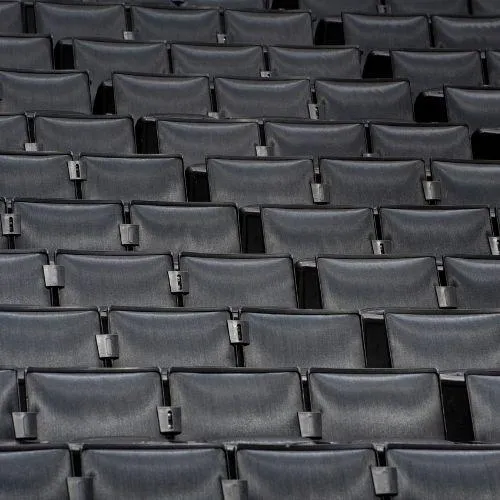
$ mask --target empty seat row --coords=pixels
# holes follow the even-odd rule
[[[111,495],[127,500],[140,497],[145,500],[153,500],[160,496],[166,500],[173,500],[181,497],[192,498],[268,500],[285,496],[291,500],[298,500],[313,496],[319,500],[326,500],[333,497],[344,498],[355,495],[367,500],[375,500],[379,495],[389,493],[388,498],[413,498],[413,494],[423,494],[427,499],[437,494],[441,500],[453,500],[459,494],[477,498],[494,498],[500,486],[497,481],[500,450],[493,445],[401,445],[391,444],[385,447],[383,463],[374,448],[364,445],[351,446],[333,445],[299,446],[239,445],[234,453],[237,474],[229,474],[230,460],[223,448],[209,445],[165,445],[154,443],[133,445],[105,444],[84,444],[77,454],[81,465],[80,476],[76,476],[69,448],[54,445],[4,446],[0,451],[0,461],[3,465],[0,478],[4,485],[2,499],[8,500],[13,493],[22,493],[26,498],[36,493],[41,500],[49,500],[51,492],[62,500],[71,500],[77,492],[86,491],[96,500],[104,500]],[[485,473],[492,478],[489,482],[482,480]],[[382,482],[388,476],[393,482]],[[24,480],[27,474],[33,481]]]
[[[259,309],[242,309],[234,320],[228,309],[215,310],[122,308],[112,307],[107,312],[107,324],[102,324],[97,309],[51,308],[27,308],[3,306],[0,310],[1,327],[0,332],[0,363],[21,369],[30,366],[43,366],[48,368],[75,367],[100,367],[111,364],[115,368],[158,366],[165,370],[175,366],[195,367],[200,366],[213,367],[284,368],[297,365],[303,373],[312,366],[341,369],[377,366],[368,339],[364,342],[359,314],[322,311]],[[444,372],[462,372],[469,369],[499,369],[498,312],[447,311],[389,311],[384,316],[391,366],[400,369],[434,368]]]
[[[299,370],[293,369],[205,368],[173,368],[168,371],[168,382],[164,399],[161,372],[157,369],[52,369],[28,368],[24,374],[26,400],[19,406],[16,370],[0,369],[2,392],[0,404],[0,432],[4,439],[52,441],[83,441],[90,438],[129,437],[137,440],[160,439],[162,435],[180,441],[204,441],[230,443],[247,442],[289,443],[306,442],[308,438],[340,442],[367,441],[383,443],[392,440],[417,440],[438,441],[446,439],[439,374],[434,370],[357,369],[343,370],[312,368],[307,373],[308,397],[304,398]],[[495,442],[498,438],[498,410],[500,390],[499,372],[469,371],[465,375],[470,401],[475,437],[478,441]]]

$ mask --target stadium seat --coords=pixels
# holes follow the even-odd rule
[[[379,208],[381,238],[384,243],[385,253],[397,255],[430,255],[435,256],[439,264],[443,256],[451,254],[474,255],[491,255],[489,237],[493,235],[493,230],[488,208],[447,208],[425,207],[419,208],[399,207]]]
[[[91,477],[94,500],[104,500],[112,496],[125,500],[139,497],[143,500],[152,500],[160,498],[167,500],[183,498],[209,498],[215,500],[223,500],[221,482],[228,477],[225,452],[222,448],[199,445],[171,445],[161,446],[161,443],[128,446],[120,445],[111,446],[99,445],[84,445],[81,453],[82,473],[86,478]]]
[[[46,252],[42,251],[36,252],[4,250],[0,252],[0,304],[40,306],[51,306],[51,295],[46,285],[44,278],[44,265],[49,264],[48,256]]]
[[[360,63],[361,55],[359,49],[352,47],[341,48],[323,47],[308,48],[296,47],[276,47],[268,47],[269,67],[269,75],[273,78],[307,78],[313,81],[317,79],[361,79],[361,68]]]
[[[287,441],[301,441],[298,413],[303,411],[302,395],[299,372],[295,370],[272,370],[232,369],[174,368],[167,374],[170,394],[170,405],[181,408],[182,431],[177,438],[187,441],[235,442],[276,440]]]
[[[2,1],[0,4],[0,32],[4,34],[20,34],[24,32],[24,26],[22,12],[22,6],[21,2],[15,1],[10,2],[8,1]]]
[[[297,261],[310,260],[321,254],[360,255],[373,254],[371,241],[376,239],[375,226],[373,211],[368,208],[346,209],[290,206],[263,206],[261,209],[264,243],[266,253],[288,253]]]
[[[73,4],[36,2],[34,7],[35,11],[36,33],[46,34],[50,33],[56,43],[62,39],[89,37],[103,37],[117,39],[123,39],[126,31],[126,18],[124,5],[105,5]]]
[[[115,156],[96,156],[84,155],[79,158],[80,167],[85,173],[85,178],[82,183],[82,194],[84,199],[98,200],[117,199],[128,201],[135,199],[148,201],[181,202],[186,200],[184,181],[184,170],[181,158],[161,155]]]
[[[109,370],[103,369],[42,369],[28,368],[25,377],[27,404],[28,412],[36,413],[37,434],[36,438],[41,441],[75,441],[91,438],[134,437],[157,439],[161,437],[157,414],[157,406],[163,406],[163,394],[160,371],[152,369]]]
[[[199,204],[169,204],[132,202],[130,209],[130,222],[139,227],[139,242],[135,249],[142,251],[170,251],[176,255],[182,251],[216,253],[240,253],[240,247],[237,208],[233,205]]]
[[[226,10],[224,14],[225,26],[226,31],[225,36],[227,43],[257,44],[266,45],[280,45],[313,46],[312,20],[310,12],[304,11],[266,11],[250,10],[246,11]]]
[[[496,292],[500,278],[500,262],[499,258],[494,256],[488,257],[466,258],[449,256],[444,258],[444,268],[446,276],[447,285],[454,288],[454,293],[456,296],[456,307],[464,309],[498,308],[500,305],[500,301]]]
[[[412,15],[419,14],[430,15],[434,14],[451,15],[462,15],[467,16],[469,13],[467,0],[385,0],[386,12],[395,15]]]
[[[180,270],[187,273],[189,284],[189,290],[183,297],[183,306],[188,307],[275,307],[293,308],[297,307],[297,303],[292,259],[288,256],[196,254],[186,253],[180,255]]]
[[[16,498],[37,498],[41,500],[49,500],[54,497],[63,500],[70,500],[67,482],[68,478],[73,476],[73,470],[70,450],[66,446],[51,444],[49,445],[3,445],[0,449],[0,480],[2,487],[0,494],[0,500],[6,500]]]
[[[331,370],[314,368],[309,371],[308,378],[312,411],[321,411],[323,436],[323,440],[347,442],[351,441],[368,440],[377,442],[391,440],[438,440],[445,439],[445,432],[438,372],[430,370],[411,371],[366,369],[362,370]]]
[[[51,253],[60,248],[76,250],[99,250],[120,251],[124,249],[120,234],[123,221],[123,205],[119,203],[89,201],[16,199],[12,204],[13,223],[11,227],[3,227],[4,234],[12,236],[15,249],[34,249],[43,248],[48,249]]]
[[[98,367],[102,366],[97,348],[96,337],[101,334],[99,312],[95,309],[22,308],[22,307],[5,306],[0,308],[0,363],[4,366],[13,366],[17,368],[25,368],[29,366],[41,366],[52,368],[69,366],[82,367]]]
[[[371,146],[374,154],[383,158],[421,158],[428,164],[432,158],[466,159],[472,159],[472,154],[468,128],[463,125],[449,125],[431,124],[427,125],[417,124],[394,124],[372,123],[370,127]]]
[[[361,0],[356,2],[355,6],[348,0],[299,0],[299,7],[304,10],[310,10],[316,18],[320,19],[340,16],[344,12],[354,11],[358,13],[377,14],[378,10],[378,0]]]
[[[478,86],[483,84],[481,54],[477,51],[454,51],[434,50],[422,51],[392,50],[391,55],[393,78],[405,79],[409,80],[414,102],[422,92],[433,90],[443,91],[443,85],[463,85]]]
[[[481,50],[494,49],[500,46],[500,18],[488,17],[486,18],[432,16],[432,24],[434,43],[437,48],[445,48],[471,50]]]
[[[212,202],[230,202],[235,203],[239,206],[246,206],[270,203],[293,204],[292,203],[313,205],[313,197],[311,185],[314,179],[314,169],[312,159],[302,159],[258,158],[252,159],[230,158],[208,158],[207,163],[207,172],[210,191],[210,198]]]
[[[497,471],[499,466],[500,448],[477,445],[450,445],[441,446],[389,445],[385,452],[387,466],[396,470],[398,483],[397,495],[390,498],[412,498],[416,495],[425,498],[439,498],[443,500],[453,500],[460,497],[467,498],[495,498],[499,490]],[[484,481],[485,476],[490,479]]]
[[[500,16],[500,5],[494,0],[471,0],[472,14],[476,16]]]
[[[132,6],[130,10],[132,21],[134,37],[136,40],[147,41],[188,42],[217,43],[221,29],[218,9],[201,9],[153,8],[145,6]]]
[[[75,187],[69,176],[68,163],[72,161],[71,156],[63,154],[25,153],[18,154],[0,154],[0,196],[9,198],[20,197],[63,198],[68,199],[75,198]],[[1,133],[0,137],[5,137]]]
[[[425,204],[422,182],[425,178],[425,168],[423,160],[382,160],[370,158],[366,159],[334,159],[325,158],[320,161],[321,180],[327,186],[331,204],[339,206],[362,206],[377,207],[381,205],[394,205],[398,204],[419,205]]]
[[[21,113],[27,111],[47,111],[56,112],[91,113],[91,108],[88,73],[74,71],[56,72],[34,72],[1,70],[0,75],[1,92],[0,105],[0,112],[5,113]]]
[[[358,121],[369,120],[392,120],[413,121],[413,109],[409,81],[349,81],[317,80],[315,85],[319,119],[343,121],[348,120]]]
[[[99,252],[81,252],[61,251],[56,253],[55,263],[63,267],[65,275],[65,282],[59,286],[59,302],[61,306],[107,306],[114,305],[151,307],[176,306],[176,301],[170,290],[168,271],[173,271],[172,258],[170,254],[150,254],[126,252],[121,253]]]
[[[498,190],[500,187],[500,164],[493,162],[484,162],[433,160],[431,164],[432,180],[439,185],[439,196],[434,197],[434,201],[438,201],[444,205],[487,205],[492,207],[500,206],[500,196],[498,196]]]
[[[136,120],[143,116],[168,114],[207,115],[212,111],[208,77],[181,77],[114,73],[112,79],[115,111],[121,115],[130,115]]]
[[[0,385],[1,389],[0,402],[0,438],[3,440],[13,440],[15,436],[14,426],[11,413],[20,411],[17,377],[16,371],[12,369],[0,369]],[[4,485],[1,490],[5,492],[6,485]],[[6,499],[9,497],[3,497]]]
[[[225,76],[255,78],[260,77],[261,72],[265,70],[264,54],[261,46],[235,46],[213,45],[171,44],[172,67],[174,74],[183,76],[194,75]]]
[[[435,368],[441,371],[463,371],[469,369],[493,368],[498,366],[499,352],[499,334],[497,326],[499,317],[498,313],[462,312],[434,313],[430,312],[388,311],[385,315],[385,323],[390,354],[391,364],[394,368],[406,368],[410,369],[425,368]]]
[[[496,87],[500,87],[500,51],[491,50],[486,52],[487,71],[489,84]]]
[[[235,350],[228,335],[228,322],[231,318],[228,310],[201,310],[117,308],[113,307],[108,312],[110,334],[118,335],[119,347],[119,358],[113,360],[113,367],[140,366],[159,366],[163,368],[170,368],[174,366],[207,366],[232,367],[236,366]]]
[[[53,69],[53,64],[52,41],[50,36],[22,35],[12,36],[14,35],[0,35],[0,67],[16,70],[30,70],[49,71]],[[0,10],[2,5],[0,3]]]
[[[367,144],[364,125],[354,123],[334,123],[326,121],[322,122],[309,120],[299,121],[264,121],[264,130],[266,143],[269,156],[304,156],[317,158],[327,156],[352,157],[360,157],[367,152]]]
[[[236,453],[236,463],[239,480],[246,481],[248,488],[248,499],[286,498],[290,500],[300,500],[306,498],[348,498],[356,495],[366,500],[376,500],[370,469],[377,466],[376,453],[369,447],[315,445],[315,446],[293,446],[281,447],[275,446],[259,447],[255,446],[238,446]]]
[[[245,367],[262,368],[270,367],[277,368],[297,366],[302,370],[306,370],[313,366],[333,368],[364,368],[365,360],[360,319],[358,315],[353,313],[336,314],[322,311],[297,311],[266,309],[251,309],[243,308],[239,319],[248,326],[249,344],[244,346]]]
[[[26,145],[30,143],[27,119],[25,115],[20,114],[18,115],[0,115],[0,147],[2,152],[15,151],[24,151],[28,148]]]
[[[171,0],[176,6],[185,7],[215,7],[236,9],[237,8],[246,9],[261,8],[263,9],[267,7],[267,3],[266,0],[178,0]]]
[[[338,311],[366,309],[377,309],[401,307],[406,308],[422,308],[437,309],[438,303],[435,287],[439,285],[435,259],[431,257],[403,257],[399,258],[383,256],[363,257],[325,257],[321,256],[317,258],[317,263],[323,308]]]
[[[133,121],[129,116],[101,116],[37,115],[34,119],[34,126],[36,141],[39,150],[50,151],[72,152],[76,154],[84,152],[96,154],[133,154],[136,150],[135,145]]]
[[[168,47],[163,43],[136,43],[129,41],[115,41],[81,40],[73,40],[73,60],[75,69],[88,71],[90,77],[92,98],[95,99],[97,90],[100,84],[105,81],[111,79],[113,72],[132,72],[165,74],[169,73]]]
[[[243,118],[248,117],[255,118],[268,117],[310,118],[309,105],[312,101],[309,81],[304,79],[300,80],[271,80],[267,79],[253,80],[222,78],[215,78],[215,89],[218,108],[218,112],[221,118]]]

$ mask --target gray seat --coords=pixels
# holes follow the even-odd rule
[[[255,118],[268,117],[309,118],[309,105],[312,101],[309,81],[305,79],[291,80],[276,80],[262,79],[256,80],[221,78],[215,78],[215,89],[219,115],[224,118],[243,118],[248,117]]]
[[[475,16],[500,16],[500,5],[494,0],[471,0],[472,14]]]
[[[248,9],[257,8],[261,8],[263,9],[267,7],[267,0],[195,0],[181,0],[179,1],[175,0],[171,0],[176,6],[185,7],[213,7],[230,8],[234,9],[239,8]]]
[[[86,114],[91,113],[91,108],[89,84],[89,78],[87,73],[74,71],[56,72],[13,71],[4,70],[0,72],[0,82],[2,90],[0,102],[0,113],[21,113],[27,111],[73,112]]]
[[[28,126],[26,117],[21,114],[17,115],[0,115],[0,147],[3,152],[14,151],[25,151],[26,144],[30,142],[28,135]]]
[[[192,75],[227,76],[233,76],[253,78],[259,77],[261,73],[265,68],[264,56],[262,47],[258,46],[236,46],[214,45],[172,44],[171,46],[172,66],[174,74],[183,76]]]
[[[483,162],[434,160],[431,164],[432,178],[435,182],[439,183],[440,191],[439,201],[444,205],[479,205],[500,206],[500,196],[498,196],[498,189],[500,189],[500,164],[493,162]]]
[[[4,304],[38,306],[51,306],[51,297],[50,292],[45,285],[43,266],[49,264],[47,252],[41,251],[37,252],[4,250],[0,252],[0,304]]]
[[[327,156],[352,157],[360,157],[367,152],[367,144],[364,126],[358,123],[342,123],[322,122],[309,120],[299,121],[281,121],[273,120],[264,122],[264,130],[268,149],[271,156],[304,156],[317,158]]]
[[[374,207],[393,204],[424,205],[425,200],[421,182],[425,179],[425,166],[423,161],[418,159],[398,160],[360,159],[343,159],[325,158],[320,161],[320,170],[322,182],[328,186],[331,204],[339,206],[367,206]]]
[[[15,436],[14,427],[12,417],[12,412],[16,412],[20,411],[20,406],[16,371],[12,369],[0,369],[0,386],[1,390],[0,401],[0,438],[3,440],[13,440]],[[7,488],[7,485],[3,483],[2,492]],[[8,495],[3,498],[7,499]],[[5,471],[4,467],[1,471]]]
[[[55,42],[67,38],[102,37],[117,39],[123,39],[126,28],[126,18],[124,5],[91,5],[36,2],[35,7],[36,32],[44,34],[52,34]]]
[[[478,86],[483,84],[481,54],[477,51],[466,51],[430,50],[424,51],[392,50],[391,55],[393,78],[409,79],[413,100],[415,101],[421,92],[432,90],[442,90],[444,85],[463,85]]]
[[[15,1],[10,2],[6,1],[0,3],[0,30],[2,33],[15,34],[19,34],[24,32],[24,26],[22,12],[22,6],[21,2]]]
[[[37,437],[40,441],[75,441],[87,438],[137,437],[158,439],[161,437],[157,414],[157,406],[163,406],[163,394],[160,371],[152,369],[148,370],[64,369],[57,370],[28,368],[25,376],[27,403],[27,411],[36,413]]]
[[[52,253],[59,248],[78,250],[99,250],[120,251],[124,249],[120,237],[120,226],[123,222],[123,205],[119,203],[94,202],[90,201],[48,200],[18,199],[12,203],[12,212],[16,217],[19,227],[14,229],[13,237],[15,249],[29,249],[46,248]]]
[[[168,272],[173,270],[172,258],[170,254],[150,254],[126,252],[119,253],[105,252],[82,252],[60,251],[56,253],[56,264],[64,267],[65,279],[64,286],[58,289],[60,306],[105,306],[114,305],[151,307],[176,306],[175,298],[170,291]]]
[[[98,356],[96,340],[96,335],[101,334],[100,319],[97,309],[89,309],[24,308],[23,307],[0,307],[0,364],[14,366],[18,368],[25,368],[29,366],[41,366],[53,368],[69,366],[82,367],[98,367],[103,365]]]
[[[429,257],[389,257],[385,256],[361,257],[317,257],[317,263],[323,308],[338,311],[366,309],[379,309],[399,307],[436,309],[438,305],[435,287],[439,285],[435,258]]]
[[[396,255],[432,255],[440,262],[443,256],[451,254],[476,255],[491,255],[490,247],[488,238],[494,234],[488,208],[437,208],[425,207],[421,208],[397,207],[381,208],[379,212],[380,216],[381,238],[390,242],[390,247],[385,252]]]
[[[398,496],[390,498],[410,498],[420,495],[424,498],[439,498],[443,500],[454,500],[461,495],[465,498],[477,498],[492,499],[497,496],[500,487],[497,473],[500,461],[500,448],[477,445],[455,445],[431,446],[389,445],[385,452],[387,466],[396,468],[398,480]],[[491,478],[485,481],[485,477]]]
[[[5,68],[21,70],[32,70],[49,71],[53,69],[52,39],[48,36],[24,35],[19,35],[15,36],[2,34],[0,37],[0,67]],[[0,9],[3,7],[1,3]]]
[[[304,11],[266,11],[250,10],[246,11],[226,10],[224,15],[227,43],[234,43],[272,45],[277,45],[281,44],[303,46],[313,46],[312,20],[310,12]]]
[[[238,221],[238,213],[235,206],[231,205],[199,204],[169,204],[133,202],[130,207],[130,222],[139,226],[140,235],[137,250],[146,251],[170,251],[177,254],[183,251],[217,253],[240,253],[240,245]]]
[[[181,202],[186,200],[183,163],[181,158],[161,155],[115,156],[97,156],[85,155],[80,157],[80,167],[84,169],[86,178],[82,184],[82,194],[84,199],[100,200],[107,199],[118,199],[126,201],[137,199],[151,201],[156,200],[166,202]]]
[[[377,465],[376,455],[373,449],[368,447],[349,447],[317,445],[313,446],[280,447],[276,446],[238,446],[236,453],[236,459],[238,478],[248,483],[248,500],[279,498],[286,496],[289,500],[300,500],[306,498],[315,498],[322,500],[333,498],[348,498],[357,495],[366,500],[376,500],[370,469]]]
[[[428,164],[432,158],[467,159],[472,159],[472,153],[468,127],[461,125],[440,125],[436,124],[426,125],[386,124],[378,123],[370,125],[370,131],[372,150],[376,155],[385,158],[421,158]]]
[[[278,439],[286,441],[301,439],[297,412],[302,411],[303,406],[299,372],[294,370],[211,369],[173,368],[169,373],[170,405],[182,407],[182,431],[178,437],[183,440],[206,441],[236,441]]]
[[[188,272],[189,286],[189,293],[183,296],[183,304],[187,307],[276,307],[293,308],[297,307],[297,303],[292,259],[288,256],[234,255],[193,254],[188,253],[180,255],[180,270]]]
[[[9,500],[15,498],[37,498],[41,500],[49,500],[55,498],[66,500],[70,499],[67,483],[67,479],[73,475],[73,470],[70,450],[66,446],[60,445],[5,445],[0,448],[0,480],[2,484],[0,495],[0,500]]]
[[[481,50],[494,49],[500,46],[500,18],[488,17],[483,18],[432,16],[432,27],[435,46],[439,48],[446,48],[472,50]]]
[[[500,280],[500,259],[496,256],[471,258],[453,257],[449,256],[444,258],[444,268],[446,276],[447,286],[454,287],[457,299],[456,307],[463,309],[471,309],[494,308],[500,307],[500,301],[497,292],[498,284]]]
[[[468,4],[468,0],[386,0],[385,4],[387,7],[388,13],[395,15],[408,15],[421,14],[430,15],[434,14],[451,15],[469,15]]]
[[[308,376],[311,406],[312,411],[320,411],[322,416],[323,440],[347,442],[345,441],[368,440],[377,442],[391,440],[438,440],[445,439],[445,429],[442,408],[439,377],[437,371],[427,370],[414,371],[365,369],[366,370],[339,370],[311,369]]]
[[[315,84],[319,119],[344,121],[349,120],[357,121],[370,120],[392,120],[413,121],[413,109],[409,82],[404,80],[398,81],[379,81],[317,80]]]
[[[355,6],[348,0],[299,0],[300,9],[309,10],[318,18],[338,17],[344,12],[354,11],[358,13],[374,14],[378,13],[378,0],[361,0],[356,2]]]
[[[225,452],[222,448],[199,445],[171,445],[161,446],[161,443],[125,446],[84,445],[81,454],[83,476],[92,477],[94,500],[108,499],[110,494],[124,500],[139,498],[146,500],[162,499],[171,500],[182,498],[200,499],[207,498],[218,500],[223,500],[221,480],[228,477]]]
[[[339,48],[325,47],[306,48],[273,46],[268,49],[270,75],[274,78],[307,78],[313,81],[317,79],[354,79],[361,78],[360,51],[354,47]]]
[[[87,152],[95,154],[132,154],[136,152],[133,122],[130,117],[106,116],[87,116],[89,117],[39,115],[34,118],[35,135],[39,150],[48,151],[57,151],[78,153]]]
[[[0,195],[8,198],[19,197],[28,197],[61,198],[70,199],[75,197],[75,187],[68,174],[68,162],[73,160],[70,155],[60,154],[28,153],[30,154],[0,154]]]
[[[208,158],[207,163],[207,170],[210,192],[210,198],[212,202],[233,202],[240,206],[255,205],[269,203],[283,203],[312,204],[313,198],[310,184],[313,180],[314,171],[312,159],[295,159],[263,158],[250,159],[228,158]]]
[[[498,410],[500,403],[500,380],[498,371],[476,370],[466,372],[465,377],[473,427],[475,440],[481,442],[489,442],[498,443],[499,439]]]
[[[192,42],[217,43],[217,36],[221,31],[218,9],[203,9],[153,8],[145,6],[132,6],[130,10],[135,38],[142,41],[163,40],[170,42]]]
[[[441,371],[449,370],[462,371],[469,369],[496,368],[500,366],[499,332],[498,327],[499,313],[463,312],[433,313],[431,312],[387,311],[385,315],[385,323],[392,366],[396,368],[435,368]]]
[[[489,50],[486,53],[487,70],[488,76],[488,80],[489,84],[499,88],[500,84],[500,51]]]
[[[251,309],[243,308],[240,315],[240,320],[248,325],[249,344],[244,347],[245,367],[256,368],[297,366],[304,370],[317,366],[335,368],[364,368],[365,360],[360,319],[358,315],[353,313],[336,314],[322,311],[294,311],[270,309]]]
[[[142,116],[168,114],[177,114],[208,115],[211,111],[211,103],[209,83],[207,77],[180,77],[153,75],[143,75],[114,73],[112,77],[114,100],[116,112],[123,115],[130,115],[136,120]]]
[[[266,253],[289,253],[297,261],[312,259],[321,254],[361,255],[372,254],[371,240],[376,240],[374,216],[370,208],[345,209],[287,206],[262,206],[261,215],[265,249]]]
[[[98,88],[101,83],[111,78],[113,72],[134,72],[164,74],[169,73],[168,49],[164,43],[136,43],[129,41],[113,41],[83,40],[73,40],[73,56],[75,68],[88,71],[90,78],[92,98],[94,99]]]
[[[229,339],[227,322],[230,318],[229,310],[150,309],[112,308],[108,312],[110,333],[119,336],[119,358],[112,361],[114,367],[138,366],[159,366],[163,368],[170,368],[174,366],[221,366],[231,367],[236,366],[235,350]]]
[[[182,155],[185,167],[203,164],[204,167],[206,157],[211,155],[230,156],[256,156],[256,147],[260,144],[258,124],[254,121],[240,121],[200,119],[158,119],[157,124],[157,133],[158,149],[159,153]]]

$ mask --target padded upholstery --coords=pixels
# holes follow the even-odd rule
[[[299,5],[301,9],[307,10],[311,10],[316,17],[320,18],[324,18],[340,16],[344,12],[353,11],[353,4],[348,0],[299,0]],[[355,5],[354,10],[359,13],[377,14],[377,0],[358,0]]]
[[[0,438],[4,440],[12,440],[14,437],[14,428],[11,413],[14,412],[20,411],[19,398],[18,392],[17,377],[16,371],[11,369],[0,369]],[[5,491],[3,487],[1,491]]]
[[[224,256],[196,254],[180,254],[180,270],[189,272],[189,294],[183,296],[184,307],[238,307],[242,306],[255,307],[279,307],[292,308],[297,307],[292,260],[287,256],[280,256],[238,255]]]
[[[432,16],[432,27],[435,46],[439,48],[457,48],[469,50],[475,49],[479,50],[494,49],[498,47],[500,42],[500,18],[487,17],[483,18]]]
[[[437,300],[434,287],[438,285],[438,278],[435,259],[431,257],[410,257],[392,258],[376,256],[360,258],[350,257],[318,257],[317,262],[323,307],[334,311],[354,310],[368,308],[410,307],[431,308],[437,308]]]
[[[28,404],[28,411],[37,413],[38,440],[71,441],[87,438],[122,437],[139,437],[160,438],[156,407],[164,405],[160,372],[156,370],[79,370],[73,369],[59,370],[29,369],[26,374],[26,392]]]
[[[500,5],[494,0],[471,0],[472,13],[476,16],[500,16]]]
[[[8,2],[10,1],[0,2],[0,31],[3,33],[16,34],[23,33],[24,29],[21,3],[16,1]]]
[[[299,372],[292,370],[263,370],[237,369],[230,370],[177,368],[169,371],[170,404],[182,408],[182,432],[178,439],[201,441],[224,441],[275,438],[285,440],[300,440],[299,424],[297,412],[302,410],[302,397]]]
[[[323,439],[333,441],[369,440],[374,441],[386,440],[417,439],[439,440],[445,438],[445,430],[443,418],[438,374],[434,370],[409,372],[393,370],[330,370],[312,369],[308,376],[312,411],[322,412]]]
[[[169,368],[173,366],[235,366],[235,351],[229,340],[227,325],[230,316],[228,310],[197,310],[177,309],[173,310],[159,309],[124,309],[112,308],[109,312],[110,333],[119,335],[120,357],[112,362],[114,367],[138,366],[159,366],[163,368]]]
[[[467,0],[386,0],[386,4],[390,9],[390,13],[394,15],[423,14],[463,15],[467,16],[469,14],[468,9],[468,4]]]
[[[172,258],[170,254],[156,254],[89,252],[83,253],[66,251],[56,253],[56,263],[65,267],[65,286],[59,289],[59,300],[61,306],[107,306],[112,305],[157,307],[164,306],[175,306],[176,302],[174,297],[170,292],[168,277],[168,271],[173,270]]]
[[[500,51],[491,50],[486,52],[487,70],[488,76],[488,80],[489,84],[497,87],[500,86]]]
[[[50,36],[21,35],[15,36],[2,35],[0,38],[0,67],[12,69],[38,70],[45,71],[49,71],[53,69],[52,43]],[[1,9],[3,4],[0,4],[0,13]]]
[[[241,320],[248,323],[250,344],[244,347],[245,366],[254,368],[298,366],[302,369],[307,369],[313,366],[344,368],[363,368],[365,364],[360,319],[358,315],[351,313],[337,314],[319,311],[294,311],[267,309],[242,309]]]
[[[0,115],[0,147],[3,152],[14,151],[25,151],[25,143],[29,143],[27,121],[25,116],[20,114],[21,115]]]

